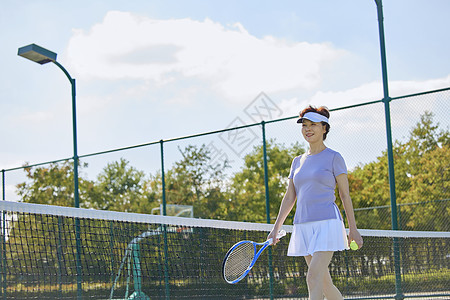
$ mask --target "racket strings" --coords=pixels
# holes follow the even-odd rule
[[[247,270],[252,263],[255,255],[255,246],[250,242],[246,243],[243,243],[239,245],[230,252],[224,264],[224,276],[227,281],[231,282],[237,279],[243,275]]]

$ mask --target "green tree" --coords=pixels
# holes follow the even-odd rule
[[[397,201],[400,229],[429,230],[441,230],[448,227],[445,220],[450,213],[442,199],[449,199],[449,166],[448,162],[449,148],[449,130],[439,130],[439,124],[433,124],[433,113],[425,112],[421,117],[419,122],[413,127],[407,140],[403,142],[396,140],[393,147]],[[355,208],[389,206],[390,202],[387,159],[386,150],[376,161],[357,167],[349,174],[350,190]],[[390,229],[391,225],[390,210],[383,208],[376,208],[359,212],[356,217],[359,228],[365,228]],[[438,212],[446,214],[441,218],[436,218]]]
[[[234,175],[231,180],[231,210],[229,214],[232,220],[247,221],[266,222],[266,206],[264,168],[263,150],[263,146],[256,146],[244,159],[244,166],[242,170]],[[272,218],[276,217],[278,210],[286,190],[290,168],[293,158],[301,154],[305,151],[299,143],[294,144],[288,148],[281,144],[276,143],[273,139],[266,144],[267,161],[268,167],[268,181],[270,205],[270,213]]]
[[[194,145],[190,145],[183,149],[179,149],[182,156],[181,160],[175,163],[173,167],[166,172],[165,180],[166,184],[166,204],[192,205],[194,208],[195,217],[220,219],[225,217],[227,209],[228,202],[226,194],[225,175],[225,170],[229,167],[227,161],[220,163],[211,163],[210,152],[205,145],[198,147]]]
[[[17,185],[18,194],[21,196],[23,202],[54,205],[74,207],[74,188],[73,165],[70,161],[66,161],[62,163],[53,163],[47,166],[31,167],[25,167],[26,176],[29,180]],[[93,187],[93,183],[79,176],[80,207],[86,207],[88,198],[87,195]],[[79,167],[80,170],[88,164],[84,164]]]
[[[448,158],[450,145],[449,130],[439,130],[439,123],[433,123],[433,113],[426,112],[421,116],[420,120],[410,132],[410,136],[406,143],[400,144],[398,154],[399,166],[396,170],[396,180],[401,177],[401,181],[397,188],[399,199],[398,203],[402,204],[399,211],[401,229],[430,230],[439,230],[450,229],[450,227],[445,220],[449,214],[448,203],[440,201],[444,199],[449,199],[448,183],[449,179],[449,162]],[[411,203],[419,203],[414,205]]]
[[[122,158],[117,162],[112,162],[108,164],[98,176],[94,186],[89,195],[90,196],[89,207],[95,209],[121,211],[127,212],[146,213],[150,213],[153,204],[149,203],[150,198],[145,196],[145,190],[146,184],[144,172],[137,169],[129,165],[129,161]]]
[[[411,183],[410,193],[406,194],[410,203],[420,203],[424,202],[423,204],[411,205],[405,206],[401,208],[401,218],[404,219],[404,227],[414,229],[427,230],[450,231],[450,225],[448,221],[450,214],[450,206],[447,204],[450,200],[450,146],[446,146],[438,147],[423,154],[420,158],[416,169],[417,173],[414,177]]]

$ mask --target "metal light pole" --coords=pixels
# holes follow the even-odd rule
[[[25,46],[18,49],[18,55],[40,64],[42,65],[47,63],[52,62],[62,70],[69,80],[71,84],[72,102],[72,111],[73,133],[73,146],[74,182],[74,207],[79,208],[79,190],[78,167],[79,159],[77,149],[77,137],[76,114],[76,94],[75,79],[72,78],[68,72],[61,64],[56,61],[57,54],[35,44],[32,44]],[[80,238],[80,226],[79,219],[75,219],[76,231],[76,247],[77,251],[76,255],[77,275],[78,297],[80,300],[82,296],[81,293],[82,289],[81,282],[81,264],[80,255],[81,251]]]
[[[72,100],[72,110],[73,132],[73,146],[74,180],[74,207],[79,208],[79,194],[78,167],[78,159],[79,161],[77,150],[77,137],[76,114],[76,94],[75,79],[73,79],[65,68],[61,64],[56,61],[57,54],[53,52],[34,44],[30,44],[32,45],[25,46],[18,49],[18,55],[40,64],[45,64],[49,62],[52,62],[62,70],[69,80],[71,84]]]

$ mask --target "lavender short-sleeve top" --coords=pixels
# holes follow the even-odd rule
[[[336,177],[341,174],[348,172],[343,157],[336,151],[326,148],[320,153],[313,155],[308,155],[304,154],[295,158],[292,163],[289,178],[293,180],[297,197],[297,206],[294,218],[294,224],[331,219],[342,218],[335,203],[336,197],[335,198]],[[305,156],[302,160],[303,155]]]

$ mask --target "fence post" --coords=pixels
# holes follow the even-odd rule
[[[392,140],[390,109],[390,103],[391,99],[389,96],[386,55],[384,29],[383,21],[384,21],[382,5],[382,0],[374,0],[377,6],[377,10],[379,31],[380,46],[383,84],[383,99],[385,111],[387,146],[389,177],[391,208],[391,224],[393,230],[398,230],[396,195],[395,177],[393,153]],[[393,238],[393,244],[395,275],[396,299],[404,299],[402,288],[400,262],[400,250],[397,238]]]
[[[169,275],[168,270],[168,247],[167,232],[167,228],[165,224],[163,226],[164,252],[164,263],[165,293],[165,297],[166,299],[170,299]],[[165,183],[164,160],[164,141],[160,140],[161,162],[161,169],[162,191],[162,213],[165,217],[166,215],[166,202]]]
[[[266,220],[267,224],[270,224],[270,205],[269,192],[268,175],[267,152],[266,142],[265,121],[261,122],[262,127],[263,147],[263,151],[264,173],[265,192],[266,208]],[[270,299],[272,300],[274,296],[273,287],[273,279],[272,254],[272,247],[270,246],[268,250],[269,277]]]
[[[4,300],[6,300],[7,299],[6,294],[7,281],[6,280],[6,268],[7,270],[6,261],[6,220],[5,222],[6,213],[2,211],[1,218],[1,237],[2,235],[1,256],[0,260],[1,262],[1,272],[2,276],[1,281],[1,288],[0,290]],[[6,170],[2,169],[2,200],[4,201],[6,200],[5,185],[5,171]]]
[[[164,141],[162,140],[160,140],[160,144],[161,162],[161,171],[162,189],[162,213],[165,217],[166,213],[166,203],[165,184],[165,180],[164,161]]]
[[[2,200],[3,200],[7,199],[5,197],[5,171],[6,170],[2,169]]]

